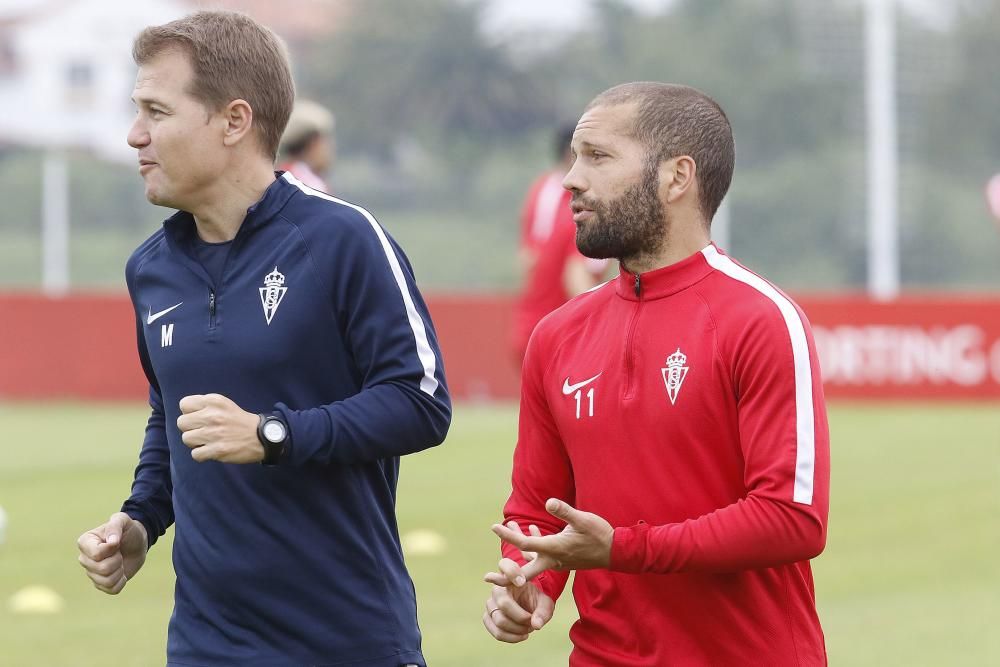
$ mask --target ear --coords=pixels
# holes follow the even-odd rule
[[[696,192],[697,188],[696,179],[697,165],[690,156],[682,155],[662,162],[660,166],[660,195],[666,203],[675,203],[690,192]]]
[[[225,123],[223,138],[224,145],[233,147],[250,135],[253,122],[253,112],[249,103],[242,99],[237,99],[232,101],[222,110],[221,115]]]

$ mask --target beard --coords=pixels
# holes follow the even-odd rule
[[[659,180],[657,165],[647,165],[640,182],[630,187],[618,198],[608,201],[592,200],[574,191],[572,201],[594,211],[592,220],[577,226],[576,243],[579,250],[584,256],[601,259],[614,257],[626,264],[629,259],[657,253],[667,241],[668,224],[663,205],[658,196]]]

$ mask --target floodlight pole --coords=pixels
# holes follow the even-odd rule
[[[46,150],[43,163],[42,204],[42,289],[46,296],[62,296],[69,290],[69,249],[68,168],[66,154],[56,148]]]
[[[894,0],[866,0],[866,96],[867,136],[868,293],[873,299],[885,301],[897,298],[900,290],[898,204],[898,162],[895,78],[895,53]]]

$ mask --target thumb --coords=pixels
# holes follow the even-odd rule
[[[555,498],[551,498],[546,501],[545,507],[547,511],[554,516],[568,523],[573,523],[580,518],[583,513],[573,507],[567,503]]]
[[[554,608],[554,601],[546,595],[542,594],[539,597],[538,603],[532,615],[530,623],[535,630],[539,630],[544,627],[553,616]]]
[[[206,397],[202,395],[189,395],[182,398],[179,402],[179,408],[182,414],[188,414],[202,409],[206,403]]]
[[[104,538],[105,543],[112,545],[118,545],[125,530],[128,525],[132,520],[127,514],[120,512],[111,516],[106,526]]]

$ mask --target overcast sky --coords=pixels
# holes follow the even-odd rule
[[[502,33],[530,31],[536,29],[553,30],[577,28],[589,18],[590,0],[488,0],[487,29]],[[931,23],[940,24],[951,12],[949,2],[940,0],[897,0]],[[30,8],[52,4],[54,0],[0,0],[0,15],[8,14]],[[626,0],[641,11],[656,12],[676,0]],[[287,4],[289,11],[294,11],[294,0],[289,0]],[[853,0],[860,3],[865,0]]]
[[[590,15],[591,0],[488,0],[487,30],[496,30],[502,37],[504,33],[541,29],[572,29],[584,24]],[[951,15],[953,9],[946,0],[896,0],[902,5],[931,24],[939,26]],[[676,0],[626,0],[630,4],[645,12],[658,12]],[[859,3],[867,0],[852,0]]]

